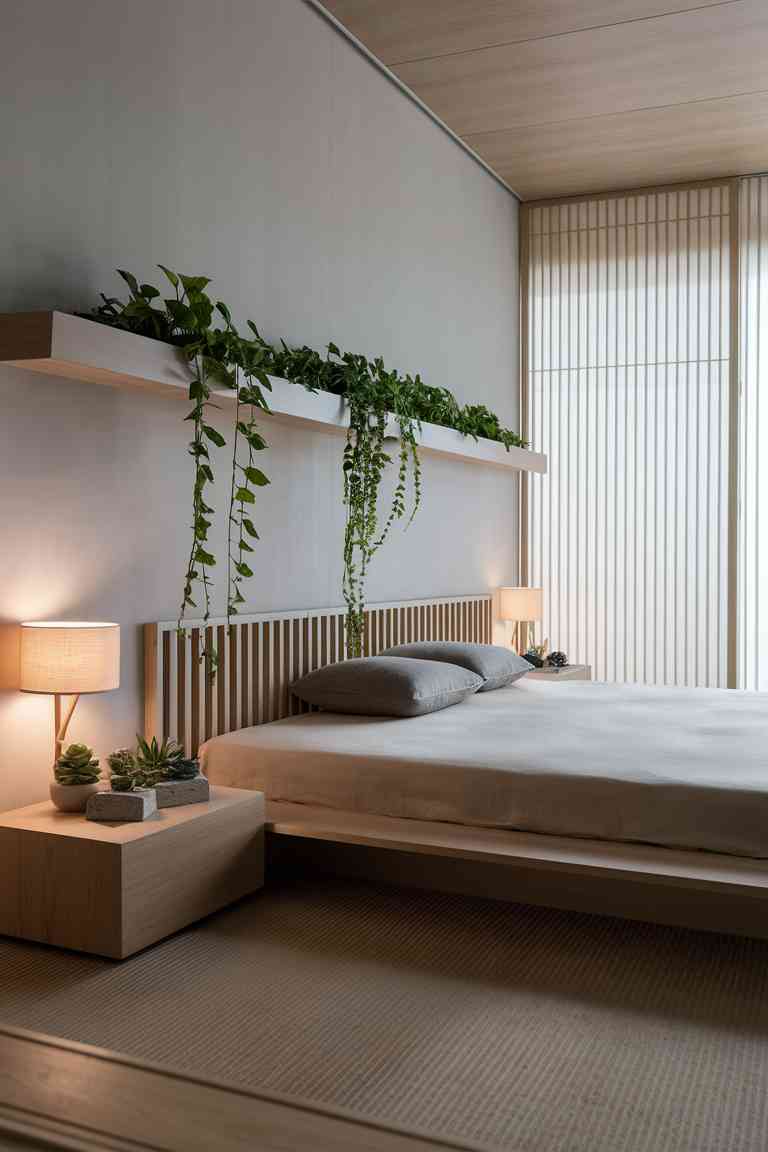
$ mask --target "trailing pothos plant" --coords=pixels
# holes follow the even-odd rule
[[[371,559],[386,539],[394,523],[406,516],[408,483],[411,478],[413,494],[408,524],[412,521],[421,503],[421,469],[417,436],[424,422],[450,427],[474,438],[484,437],[503,443],[508,451],[511,446],[527,447],[526,442],[515,432],[502,426],[497,416],[482,405],[461,406],[449,389],[427,386],[418,375],[410,376],[387,370],[381,357],[371,361],[363,356],[341,352],[337,345],[329,343],[325,357],[307,346],[292,349],[283,343],[279,350],[265,345],[272,375],[290,379],[312,391],[323,390],[342,396],[349,406],[349,424],[343,457],[343,476],[346,519],[343,553],[343,593],[347,609],[346,642],[348,656],[362,655],[366,579]],[[394,418],[399,430],[398,475],[391,503],[381,525],[378,498],[382,477],[392,459],[386,450],[388,417]]]
[[[343,455],[343,487],[346,518],[343,551],[343,593],[347,608],[347,654],[362,654],[366,578],[372,557],[385,541],[394,523],[407,515],[409,477],[412,487],[411,522],[420,505],[422,484],[417,435],[423,422],[449,427],[474,438],[484,437],[511,446],[528,447],[517,433],[502,426],[497,416],[483,405],[460,405],[449,389],[427,386],[419,377],[387,370],[382,359],[344,352],[331,342],[324,355],[309,347],[271,346],[249,320],[250,337],[242,337],[234,326],[228,307],[205,294],[208,278],[183,276],[159,265],[176,295],[162,299],[158,289],[121,270],[131,294],[127,303],[108,296],[88,318],[174,344],[185,350],[194,374],[188,391],[194,407],[187,417],[194,427],[189,449],[195,464],[192,507],[193,533],[179,617],[180,628],[197,584],[202,587],[205,621],[210,615],[210,569],[217,563],[208,538],[213,510],[205,500],[206,486],[214,481],[210,447],[224,447],[225,439],[207,420],[213,386],[231,388],[236,394],[229,514],[228,582],[227,614],[230,619],[244,600],[240,583],[253,574],[247,558],[258,536],[249,511],[255,503],[254,489],[270,482],[253,460],[266,446],[256,418],[259,411],[269,411],[262,389],[270,389],[268,374],[296,382],[311,391],[327,391],[343,398],[349,409],[349,425]],[[392,500],[381,522],[378,491],[391,458],[385,446],[390,416],[399,430],[398,473]],[[215,672],[215,652],[204,653]]]
[[[213,388],[229,388],[236,396],[228,518],[227,615],[230,619],[243,601],[241,581],[254,575],[247,558],[259,536],[250,512],[255,503],[255,489],[270,483],[266,475],[255,463],[255,454],[267,448],[257,423],[257,412],[269,410],[263,389],[271,389],[265,366],[268,356],[263,342],[257,334],[243,338],[234,325],[229,308],[221,300],[214,303],[205,290],[210,282],[206,277],[181,275],[159,264],[173,292],[164,298],[154,285],[139,282],[131,273],[119,270],[131,293],[127,302],[102,295],[102,304],[88,316],[102,323],[170,343],[182,348],[191,366],[189,398],[193,406],[185,418],[193,427],[188,449],[195,465],[192,498],[192,539],[186,567],[179,616],[181,630],[188,607],[197,607],[195,596],[198,587],[202,592],[204,622],[211,616],[211,570],[217,561],[208,541],[214,510],[207,501],[207,488],[214,480],[211,447],[224,448],[226,439],[209,421],[209,409],[217,407],[211,398]],[[211,672],[215,671],[216,652],[207,648],[203,654]]]

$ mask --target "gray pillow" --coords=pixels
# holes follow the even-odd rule
[[[532,669],[532,664],[509,649],[499,646],[457,642],[424,641],[394,646],[386,650],[382,655],[414,658],[421,660],[444,662],[464,667],[482,677],[483,681],[480,692],[490,691],[507,685],[519,679]]]
[[[291,686],[293,693],[307,703],[337,713],[402,717],[412,717],[439,710],[459,702],[480,689],[482,678],[464,667],[422,659],[407,659],[395,656],[378,656],[342,661],[311,672]]]

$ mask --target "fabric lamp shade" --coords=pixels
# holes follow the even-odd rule
[[[499,589],[500,595],[500,618],[507,621],[520,622],[532,622],[541,620],[543,612],[543,589],[539,588],[519,587],[503,587]]]
[[[74,695],[107,691],[119,688],[120,654],[120,627],[114,623],[70,622],[26,622],[21,625],[20,687],[22,691],[51,694]]]

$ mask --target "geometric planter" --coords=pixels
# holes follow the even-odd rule
[[[208,779],[201,774],[191,779],[165,781],[158,784],[155,789],[158,809],[162,809],[196,803],[209,802],[210,788]]]
[[[88,820],[107,822],[139,822],[156,813],[157,807],[156,797],[153,789],[137,789],[131,792],[103,791],[91,796],[87,803],[86,816]]]

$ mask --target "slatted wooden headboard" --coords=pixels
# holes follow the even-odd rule
[[[145,711],[145,735],[175,737],[192,756],[205,738],[310,710],[291,694],[289,683],[309,671],[345,658],[344,609],[326,609],[242,616],[228,629],[225,620],[210,620],[205,630],[200,622],[187,622],[184,633],[178,633],[176,621],[144,625]],[[390,645],[417,640],[439,639],[491,643],[491,594],[476,595],[373,605],[365,612],[364,653],[372,656]],[[204,648],[216,649],[219,665],[214,679],[209,675],[200,657]]]

